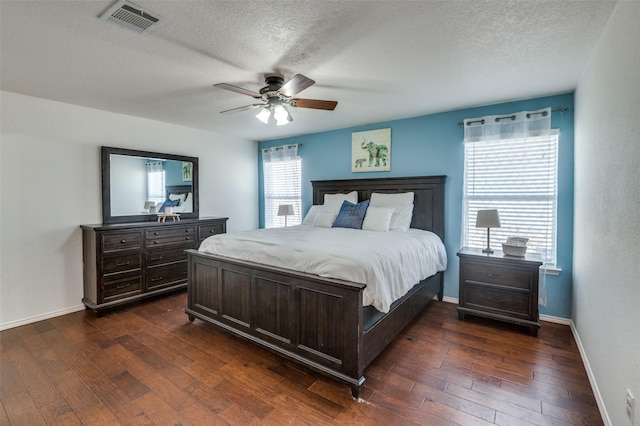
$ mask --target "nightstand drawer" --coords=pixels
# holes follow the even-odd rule
[[[530,297],[528,293],[519,293],[481,286],[471,284],[467,284],[464,289],[465,295],[465,307],[481,310],[499,313],[509,316],[516,316],[526,318],[530,317]]]
[[[199,237],[198,235],[199,240],[203,240],[213,235],[220,234],[224,233],[225,229],[225,225],[222,223],[219,224],[203,225],[199,227]]]
[[[461,270],[463,275],[463,280],[481,283],[489,283],[502,286],[521,289],[529,289],[532,283],[531,268],[528,269],[470,261],[463,261],[461,266]]]

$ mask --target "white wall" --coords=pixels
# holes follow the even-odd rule
[[[625,390],[630,387],[636,398],[636,425],[640,425],[640,45],[640,1],[621,1],[617,5],[576,90],[574,246],[573,320],[611,423],[616,426],[630,425],[625,408]]]
[[[200,171],[200,216],[229,216],[228,231],[255,229],[258,225],[258,208],[257,143],[224,135],[4,92],[0,92],[1,135],[0,142],[0,293],[0,330],[82,308],[82,246],[80,224],[101,223],[100,149],[102,145],[199,157]]]

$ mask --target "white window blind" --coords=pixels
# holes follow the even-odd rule
[[[557,191],[558,144],[558,132],[552,130],[550,135],[519,138],[484,140],[465,144],[463,212],[463,246],[482,248],[486,246],[487,229],[474,227],[478,210],[497,209],[500,217],[501,227],[491,229],[491,244],[494,249],[501,249],[501,244],[510,236],[520,236],[529,238],[528,251],[535,251],[541,253],[547,264],[555,265],[556,261]]]
[[[263,150],[263,171],[265,222],[265,228],[280,227],[285,226],[285,217],[276,215],[281,204],[293,204],[294,214],[287,216],[287,225],[299,225],[301,221],[301,157],[297,156],[297,145],[287,145],[282,147],[276,147]]]
[[[166,200],[165,185],[165,171],[161,162],[146,163],[147,171],[147,201],[155,201],[158,207]]]

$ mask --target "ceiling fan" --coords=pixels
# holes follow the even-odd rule
[[[268,125],[271,115],[276,121],[277,125],[285,125],[293,120],[286,106],[326,110],[334,110],[337,105],[337,101],[320,100],[300,98],[294,98],[298,93],[315,84],[315,81],[301,74],[296,74],[290,80],[285,83],[283,77],[279,75],[267,75],[265,78],[265,86],[258,92],[256,92],[225,83],[214,84],[214,87],[232,91],[253,97],[255,99],[260,100],[260,103],[256,103],[223,111],[220,113],[233,113],[261,107],[260,112],[255,116],[264,123]]]

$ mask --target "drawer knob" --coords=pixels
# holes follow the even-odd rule
[[[488,297],[489,300],[493,302],[499,303],[503,301],[502,300],[501,298],[492,297]]]
[[[210,230],[209,233],[212,234],[214,233],[214,230]]]
[[[120,262],[116,263],[116,266],[125,266],[130,264],[130,262],[128,261],[124,262]]]
[[[185,237],[185,240],[190,240],[190,237]]]
[[[159,256],[161,257],[150,258],[151,261],[155,261],[162,260],[163,256]]]
[[[151,280],[152,282],[156,282],[162,280],[162,277],[157,277],[159,278],[152,278]]]
[[[158,244],[159,242],[156,240],[154,240],[154,244]]]
[[[155,234],[157,237],[158,233],[159,232],[154,232],[154,236]]]
[[[130,287],[131,285],[129,282],[128,284],[116,286],[118,287],[115,288],[120,289],[124,289]]]
[[[499,278],[504,277],[502,276],[504,275],[500,274],[489,273],[488,276],[492,278]]]
[[[120,241],[122,244],[126,243],[126,241],[127,240],[123,239]]]

